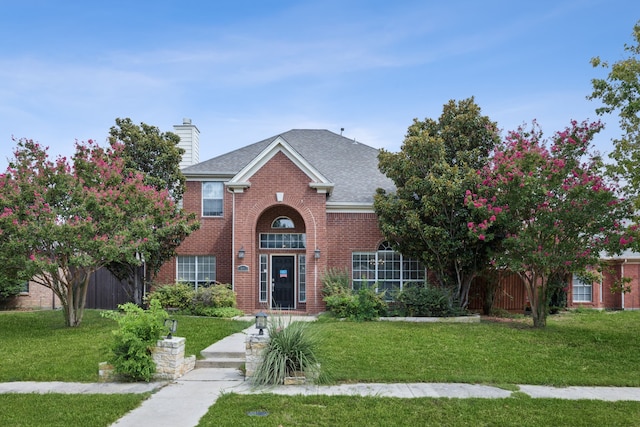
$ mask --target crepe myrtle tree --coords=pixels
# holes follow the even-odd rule
[[[590,153],[592,137],[603,128],[599,122],[590,123],[573,121],[569,127],[555,134],[549,144],[542,137],[542,133],[536,123],[527,131],[523,127],[509,133],[504,143],[495,149],[490,163],[479,172],[482,182],[476,187],[467,191],[467,204],[482,216],[483,220],[467,223],[470,234],[482,241],[490,241],[495,238],[494,229],[507,233],[502,242],[503,250],[497,253],[494,261],[497,268],[506,268],[520,276],[523,280],[531,307],[534,327],[545,327],[548,309],[550,283],[557,277],[565,277],[571,273],[584,274],[589,270],[598,271],[601,252],[616,253],[632,241],[635,230],[626,229],[622,226],[631,213],[630,202],[619,197],[615,180],[606,179],[604,172],[605,168],[600,157]]]
[[[78,326],[82,320],[90,274],[111,262],[116,261],[139,265],[144,257],[158,248],[158,236],[188,226],[188,221],[175,207],[175,203],[166,190],[160,191],[146,184],[142,174],[132,172],[123,174],[124,162],[121,156],[122,146],[114,143],[109,149],[103,149],[91,141],[76,144],[76,150],[71,160],[60,156],[54,161],[50,160],[46,149],[34,141],[23,139],[18,141],[14,156],[5,173],[0,174],[0,262],[0,266],[11,265],[13,270],[50,289],[60,299],[66,324],[70,326]]]

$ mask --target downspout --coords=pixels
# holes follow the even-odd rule
[[[314,260],[314,289],[313,293],[315,301],[316,306],[318,306],[318,297],[317,293],[318,277],[318,270],[317,266],[319,261],[312,256]],[[314,236],[315,248],[312,250],[319,248],[317,240],[317,224],[315,218],[311,210],[307,205],[307,211],[311,217],[313,221],[314,225]]]
[[[232,198],[232,257],[231,255],[232,261],[232,290],[235,291],[235,277],[236,267],[235,262],[236,264],[235,239],[235,192],[231,190]]]

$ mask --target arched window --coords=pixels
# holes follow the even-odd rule
[[[285,216],[282,216],[275,219],[272,224],[272,228],[281,229],[288,229],[295,228],[293,221],[289,218]]]

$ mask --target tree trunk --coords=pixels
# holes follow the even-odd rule
[[[523,277],[529,300],[533,322],[533,326],[536,328],[542,328],[546,327],[546,321],[548,309],[547,296],[547,280],[541,275],[533,273],[529,276],[519,276]]]
[[[66,296],[66,300],[62,302],[66,325],[70,327],[77,327],[81,322],[83,317],[91,271],[79,268],[65,273],[65,277],[69,280],[64,284],[67,289]]]

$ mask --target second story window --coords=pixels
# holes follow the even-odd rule
[[[222,182],[202,182],[202,216],[208,217],[215,216],[223,216],[223,203],[224,187]]]

